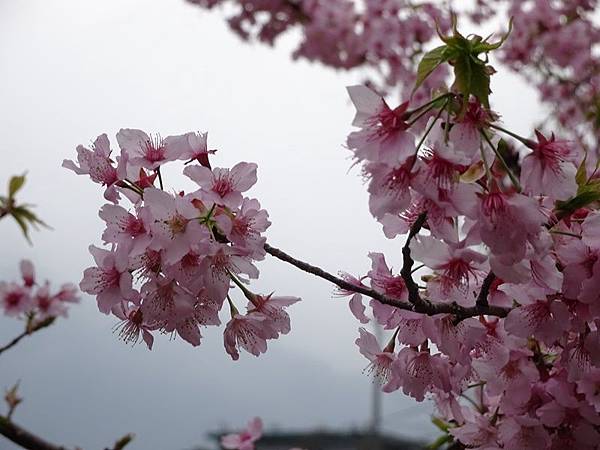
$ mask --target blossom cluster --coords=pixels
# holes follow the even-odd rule
[[[10,282],[0,281],[0,306],[6,316],[18,318],[26,318],[35,322],[40,322],[50,318],[59,317],[67,317],[68,305],[79,301],[77,288],[73,285],[68,283],[62,284],[57,292],[53,292],[49,282],[40,283],[36,281],[35,269],[31,261],[23,259],[20,263],[21,280],[17,282]]]
[[[259,272],[254,263],[264,259],[265,230],[269,227],[268,213],[261,207],[259,201],[244,194],[257,182],[257,164],[241,162],[230,168],[212,168],[208,157],[216,152],[207,148],[207,134],[194,132],[163,138],[135,129],[122,129],[116,134],[121,153],[113,159],[109,140],[104,133],[96,139],[90,149],[81,146],[77,147],[78,163],[66,159],[62,165],[80,174],[88,174],[92,181],[104,186],[104,197],[111,202],[101,207],[99,214],[106,226],[102,236],[104,247],[89,246],[96,265],[85,270],[80,286],[81,290],[96,297],[99,309],[102,313],[115,315],[121,321],[117,327],[120,337],[128,343],[136,343],[140,336],[151,349],[156,331],[177,335],[194,346],[201,344],[201,326],[220,325],[219,313],[227,302],[229,306],[230,316],[224,331],[225,348],[234,360],[239,358],[238,348],[242,348],[257,356],[267,350],[267,341],[290,331],[290,320],[285,308],[300,299],[254,294],[246,286],[250,279],[257,279]],[[164,190],[161,169],[164,165],[178,160],[187,162],[182,173],[197,185],[197,189],[187,193],[179,190],[171,192]],[[248,301],[246,313],[240,313],[229,294],[233,282]],[[129,206],[123,205],[127,198]]]
[[[382,345],[363,327],[356,343],[385,392],[400,390],[419,401],[432,398],[451,435],[466,447],[481,449],[535,449],[566,448],[593,449],[600,445],[600,291],[600,212],[595,210],[600,180],[596,172],[587,175],[584,152],[575,143],[536,131],[534,139],[520,137],[503,128],[498,114],[482,105],[476,96],[465,98],[450,92],[423,106],[410,109],[408,102],[392,109],[385,100],[363,85],[348,88],[357,111],[353,124],[360,129],[348,136],[348,146],[368,183],[370,213],[382,223],[387,238],[410,233],[403,252],[404,269],[394,274],[382,253],[371,253],[372,269],[365,277],[344,276],[351,285],[369,288],[392,301],[384,304],[375,298],[369,302],[376,323],[393,332],[388,344]],[[509,167],[501,152],[501,133],[519,138],[525,153],[517,169]],[[348,290],[351,310],[361,323],[369,323],[362,294]],[[428,121],[424,134],[412,130],[424,107],[439,113]],[[421,270],[421,286],[412,278],[415,271]],[[413,262],[423,263],[412,271]]]
[[[102,134],[90,148],[78,147],[78,163],[66,160],[62,165],[102,185],[108,203],[101,208],[104,248],[89,247],[97,266],[86,269],[80,288],[96,297],[101,312],[119,317],[119,335],[129,343],[143,339],[151,348],[155,331],[177,334],[193,345],[200,345],[200,326],[220,325],[219,313],[227,301],[230,316],[224,331],[225,350],[236,360],[240,347],[255,355],[266,352],[267,341],[291,330],[286,308],[298,298],[253,294],[247,284],[259,275],[254,263],[264,258],[265,252],[336,284],[360,324],[374,322],[390,332],[389,341],[381,343],[364,327],[355,341],[384,392],[401,391],[419,401],[432,398],[447,442],[480,450],[600,448],[600,164],[587,139],[580,139],[577,125],[591,119],[589,107],[596,105],[594,52],[585,45],[597,37],[589,16],[593,1],[547,2],[477,1],[481,13],[507,2],[516,15],[514,37],[493,42],[476,35],[463,36],[433,5],[374,0],[357,4],[349,0],[321,1],[250,0],[246,1],[194,0],[208,8],[227,2],[241,7],[231,26],[245,38],[254,34],[269,43],[291,26],[302,25],[305,34],[297,55],[347,69],[370,64],[377,67],[388,85],[397,85],[406,101],[392,107],[378,92],[364,85],[347,88],[357,111],[346,145],[368,186],[370,213],[380,222],[387,238],[407,235],[403,246],[395,245],[402,257],[402,268],[394,272],[381,252],[370,253],[371,269],[364,277],[345,274],[340,279],[268,245],[263,235],[270,223],[258,200],[244,196],[256,181],[256,165],[242,161],[230,169],[212,168],[205,134],[192,133],[164,138],[125,128],[116,135],[121,152],[114,159],[107,136]],[[489,103],[492,68],[487,54],[502,47],[502,59],[515,69],[533,64],[551,101],[559,101],[557,122],[572,129],[564,134],[555,125],[523,137],[507,129]],[[161,167],[175,161],[186,161],[183,173],[198,186],[191,192],[164,190]],[[263,429],[256,418],[243,433],[224,437],[221,445],[231,449],[252,450]],[[425,53],[415,72],[416,58],[434,34],[430,21],[435,21],[443,44]],[[246,314],[240,313],[229,294],[234,286],[248,302]],[[450,66],[455,78],[449,88],[443,85]],[[589,104],[582,106],[575,94],[581,88]],[[568,84],[583,74],[581,87]],[[372,319],[363,300],[369,298]],[[555,67],[568,75],[555,77]],[[448,27],[453,35],[440,35]]]

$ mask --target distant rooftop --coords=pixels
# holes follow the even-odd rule
[[[288,450],[293,447],[297,447],[309,450],[422,450],[426,447],[424,443],[390,436],[354,431],[345,432],[316,430],[309,432],[275,432],[265,433],[257,445],[258,450]],[[211,434],[216,441],[226,432]]]

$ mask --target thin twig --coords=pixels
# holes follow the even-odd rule
[[[521,187],[519,182],[502,156],[499,151],[494,145],[483,129],[480,129],[480,133],[493,151],[503,167],[510,179],[513,185],[519,193],[521,191]]]
[[[39,322],[31,327],[32,328],[27,327],[21,334],[17,336],[7,344],[1,347],[0,348],[0,354],[18,344],[23,338],[51,325],[52,325],[55,320],[55,317],[49,317],[44,320]]]
[[[444,314],[453,314],[460,320],[481,315],[485,315],[501,317],[506,317],[510,309],[501,307],[491,306],[484,306],[464,307],[454,304],[433,304],[424,300],[421,309],[416,309],[414,305],[385,295],[364,286],[355,285],[346,281],[327,272],[320,268],[299,260],[276,248],[266,243],[264,246],[265,251],[274,257],[292,265],[303,271],[324,279],[347,291],[360,293],[376,300],[383,304],[389,305],[403,310],[414,311],[429,315]]]
[[[299,260],[272,246],[265,244],[264,247],[266,252],[273,256],[298,268],[301,270],[327,280],[341,288],[348,291],[360,293],[377,300],[381,303],[397,307],[401,309],[412,310],[412,306],[408,303],[392,298],[371,289],[365,286],[355,285],[327,272],[320,268]]]

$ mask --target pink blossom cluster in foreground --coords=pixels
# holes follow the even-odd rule
[[[255,450],[255,443],[262,437],[263,431],[263,425],[262,421],[258,416],[249,421],[246,428],[239,433],[227,434],[221,438],[221,446],[227,450]],[[289,450],[303,450],[299,448],[293,448]]]
[[[487,54],[500,48],[508,35],[495,42],[474,35],[462,36],[453,22],[451,36],[440,36],[444,44],[427,53],[400,92],[415,92],[396,107],[365,85],[347,89],[357,111],[346,144],[368,187],[370,213],[382,224],[385,237],[408,236],[390,247],[394,253],[371,252],[371,270],[361,278],[343,273],[343,280],[266,245],[262,234],[270,224],[258,201],[243,196],[256,181],[256,165],[242,162],[229,169],[211,168],[205,134],[192,133],[164,138],[125,128],[117,134],[120,154],[113,158],[107,136],[101,135],[90,149],[78,147],[78,164],[65,160],[64,165],[104,186],[107,203],[99,212],[106,225],[103,248],[90,247],[97,265],[86,270],[80,288],[96,296],[100,311],[119,317],[122,338],[135,342],[141,336],[151,347],[153,331],[176,333],[195,346],[200,343],[200,326],[220,324],[218,313],[227,300],[230,315],[224,334],[226,350],[237,360],[239,347],[257,355],[267,350],[267,341],[291,330],[285,308],[299,299],[257,295],[248,290],[247,281],[259,275],[253,263],[269,254],[337,285],[341,296],[350,296],[350,310],[362,325],[373,320],[390,333],[383,343],[362,327],[355,342],[385,392],[401,391],[419,401],[432,398],[445,440],[458,448],[520,450],[596,449],[600,447],[600,179],[598,155],[582,139],[570,140],[556,128],[533,130],[526,138],[506,129],[489,102],[492,73]],[[182,172],[197,184],[194,192],[164,191],[161,167],[176,160],[188,162]],[[243,433],[223,438],[227,448],[252,449],[261,432],[256,420]],[[251,1],[249,15],[283,5],[295,14],[310,2]],[[247,313],[241,314],[228,294],[233,284],[248,302]],[[454,82],[446,88],[440,74],[452,66]],[[345,11],[336,9],[322,20],[335,22]],[[389,256],[402,260],[399,271],[389,267]],[[562,38],[562,45],[580,46],[581,41]],[[545,10],[527,10],[534,18]],[[297,19],[311,25],[314,16]],[[368,296],[373,319],[366,314]],[[587,9],[584,3],[575,12],[583,14]],[[558,66],[561,54],[552,54]],[[573,58],[564,64],[576,68]]]
[[[257,182],[257,164],[241,162],[230,168],[212,168],[208,157],[215,151],[207,149],[207,135],[194,132],[163,138],[134,129],[122,129],[116,134],[121,153],[114,158],[107,135],[100,135],[89,149],[82,146],[77,147],[78,163],[66,160],[62,165],[80,174],[85,174],[104,187],[104,197],[111,202],[101,207],[99,214],[106,226],[102,236],[104,247],[89,246],[96,265],[85,270],[80,290],[96,296],[100,312],[114,315],[122,321],[117,327],[122,339],[131,343],[138,342],[140,335],[150,349],[153,344],[153,332],[175,333],[194,346],[199,345],[201,340],[200,326],[221,325],[219,314],[226,302],[228,318],[224,331],[225,348],[234,360],[239,358],[238,349],[242,348],[257,356],[267,350],[267,341],[289,332],[290,324],[285,308],[300,299],[254,294],[246,286],[249,279],[256,279],[260,273],[254,264],[265,257],[263,232],[270,226],[267,213],[256,199],[246,197],[245,193]],[[178,160],[184,162],[183,174],[194,182],[196,188],[190,192],[163,189],[161,167]],[[247,312],[239,312],[234,303],[241,298],[230,298],[230,289],[233,283],[237,285],[244,300],[248,299]]]
[[[513,450],[563,448],[594,449],[600,445],[600,213],[595,202],[586,202],[582,192],[592,192],[600,181],[596,172],[586,173],[583,150],[574,143],[537,131],[535,139],[520,138],[523,143],[520,176],[503,164],[497,148],[502,129],[496,113],[483,107],[474,96],[466,101],[451,94],[442,106],[431,106],[444,112],[429,120],[425,135],[414,133],[410,117],[419,111],[406,104],[393,108],[367,87],[355,86],[348,89],[357,111],[354,123],[359,129],[348,136],[348,145],[367,180],[371,212],[381,223],[389,239],[412,230],[418,233],[410,240],[408,255],[423,267],[419,286],[408,276],[392,271],[382,253],[371,253],[372,270],[362,279],[346,275],[347,280],[414,306],[407,310],[372,299],[370,304],[375,321],[390,331],[389,341],[381,343],[362,327],[356,343],[386,392],[400,390],[419,401],[430,397],[455,438],[468,448]],[[349,291],[351,309],[361,323],[369,322],[360,294]],[[456,313],[422,314],[444,303],[456,309]],[[424,226],[414,229],[416,221],[425,217]]]
[[[28,318],[38,322],[53,317],[67,317],[68,305],[79,301],[77,287],[71,284],[62,284],[58,291],[53,291],[48,280],[40,284],[36,279],[35,270],[31,260],[22,260],[20,264],[21,280],[17,282],[10,282],[0,281],[0,306],[6,316],[18,318]]]

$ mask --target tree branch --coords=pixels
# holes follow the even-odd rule
[[[483,281],[482,286],[476,301],[476,305],[482,307],[488,306],[488,297],[490,288],[496,277],[494,273],[490,271]]]
[[[7,417],[0,416],[0,434],[16,444],[28,450],[67,450],[67,447],[57,446],[50,443],[22,428],[6,418]]]
[[[401,309],[413,311],[413,307],[410,304],[387,296],[367,287],[353,284],[346,281],[327,272],[320,268],[294,258],[282,251],[265,243],[264,247],[266,252],[277,258],[294,266],[301,270],[327,280],[341,288],[348,291],[360,293],[375,299],[384,304],[393,306]]]
[[[55,320],[55,317],[49,317],[39,322],[31,327],[27,326],[25,330],[21,334],[17,336],[7,344],[1,347],[0,348],[0,354],[18,344],[23,338],[32,334],[36,332],[53,324]]]
[[[375,291],[365,286],[358,286],[348,282],[327,272],[320,268],[299,260],[276,248],[266,243],[264,246],[265,251],[276,258],[292,265],[303,271],[324,279],[332,283],[345,290],[362,294],[377,300],[381,303],[405,310],[417,312],[429,315],[444,314],[453,314],[460,320],[481,315],[487,315],[501,317],[505,317],[511,309],[492,306],[483,306],[465,307],[455,304],[433,304],[425,300],[421,299],[422,304],[418,307],[414,304],[403,302]],[[412,265],[410,263],[409,272]]]
[[[29,450],[68,450],[67,447],[55,445],[35,435],[27,430],[16,424],[6,417],[0,415],[0,434],[17,445]],[[123,450],[134,438],[134,434],[127,434],[116,441],[112,447],[104,449],[107,450]]]
[[[411,256],[410,243],[413,238],[417,235],[426,221],[427,213],[423,212],[418,217],[410,229],[405,243],[402,249],[403,261],[403,265],[400,274],[406,286],[408,293],[408,301],[415,306],[415,310],[425,312],[431,305],[426,301],[421,298],[418,286],[412,278],[412,269],[414,262]]]

